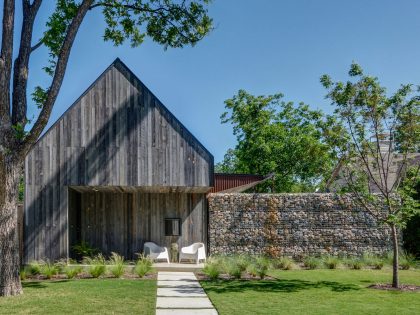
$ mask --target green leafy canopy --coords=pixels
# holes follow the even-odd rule
[[[353,193],[357,201],[376,217],[388,223],[403,226],[409,217],[418,211],[418,203],[412,197],[412,192],[409,187],[407,178],[412,172],[409,168],[414,167],[418,170],[418,164],[414,158],[416,152],[420,152],[420,96],[412,84],[401,85],[394,94],[388,95],[385,88],[380,84],[378,78],[364,74],[363,70],[358,64],[354,63],[350,66],[349,74],[350,78],[347,82],[338,81],[334,82],[329,76],[325,75],[319,80],[328,91],[327,97],[335,107],[335,114],[347,131],[349,136],[345,146],[338,147],[343,166],[341,173],[344,180],[342,190]]]
[[[308,105],[302,103],[295,105],[291,102],[282,101],[284,95],[278,94],[263,96],[254,96],[241,89],[234,97],[225,101],[227,111],[221,115],[222,123],[231,123],[238,142],[236,147],[228,151],[223,162],[216,165],[216,170],[237,173],[249,173],[266,175],[270,173],[276,173],[274,180],[269,184],[272,191],[280,192],[301,191],[313,191],[319,187],[324,177],[329,174],[336,161],[335,151],[330,148],[336,145],[337,137],[342,131],[341,127],[332,116],[326,116],[320,111],[310,109]]]
[[[103,37],[105,41],[109,41],[118,46],[129,40],[131,47],[137,47],[148,37],[165,48],[179,48],[188,45],[194,45],[206,36],[212,29],[212,19],[208,16],[207,7],[211,0],[182,1],[170,0],[97,0],[92,2],[90,10],[101,9],[106,25]],[[61,51],[69,28],[83,1],[71,0],[57,0],[55,9],[46,24],[47,29],[39,42],[49,49],[49,63],[44,68],[47,74],[53,76],[56,68],[58,58]],[[33,101],[41,108],[47,91],[38,86],[33,94]]]

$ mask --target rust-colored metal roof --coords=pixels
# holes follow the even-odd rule
[[[263,181],[267,178],[263,175],[243,174],[236,174],[214,173],[214,186],[210,192],[212,193],[217,192],[240,192],[250,188],[262,181]]]

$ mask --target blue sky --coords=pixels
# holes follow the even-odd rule
[[[319,83],[319,77],[326,72],[336,79],[345,79],[350,63],[354,60],[361,64],[369,74],[377,75],[390,92],[403,83],[420,84],[420,0],[354,0],[350,1],[322,0],[214,0],[210,7],[210,14],[214,19],[216,29],[194,48],[166,50],[148,40],[139,48],[133,49],[126,45],[117,48],[102,41],[103,23],[100,13],[90,13],[82,26],[71,55],[68,70],[58,99],[50,120],[50,125],[58,118],[116,57],[120,57],[161,100],[214,155],[216,162],[221,160],[227,148],[236,146],[231,126],[220,124],[220,116],[224,109],[224,100],[231,97],[241,88],[255,94],[270,94],[282,92],[287,100],[298,102],[303,101],[315,108],[330,112],[331,108],[328,101],[324,99],[325,91]],[[39,69],[46,64],[46,50],[39,49],[31,60],[30,89],[39,84],[46,86],[48,79]],[[45,19],[52,10],[45,4],[34,36],[42,35]]]

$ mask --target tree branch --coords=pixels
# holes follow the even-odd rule
[[[10,122],[10,82],[12,67],[13,44],[14,36],[14,27],[15,5],[15,0],[4,0],[3,5],[2,39],[1,45],[0,60],[0,129],[9,128]]]
[[[38,43],[31,47],[31,52],[35,51],[37,49],[43,45],[43,41],[41,39]]]
[[[80,26],[83,21],[85,16],[94,0],[84,0],[80,5],[77,12],[68,29],[58,57],[52,83],[48,90],[46,100],[38,117],[35,123],[24,142],[23,153],[27,153],[30,148],[36,141],[48,122],[52,109],[57,97],[63,81],[71,50],[76,36]]]
[[[155,9],[147,9],[147,8],[135,5],[124,4],[120,4],[120,6],[125,8],[137,11],[140,11],[152,13],[156,13],[162,11],[170,12],[168,11],[170,10],[164,7],[159,7]],[[89,7],[89,10],[91,10],[98,7],[115,7],[115,4],[99,2],[99,3],[94,4]]]
[[[32,5],[27,1],[23,1],[23,19],[19,52],[14,64],[13,90],[12,107],[12,124],[15,125],[19,124],[23,127],[26,123],[27,103],[27,85],[29,70],[29,65],[30,55],[32,51],[31,46],[32,37],[34,22],[42,1],[43,0],[35,0]]]
[[[366,167],[366,171],[368,175],[368,178],[371,178],[373,182],[379,189],[384,196],[386,195],[383,190],[383,187],[380,186],[374,177],[372,172],[370,166],[369,160],[365,153],[362,152],[360,148],[352,127],[352,123],[349,119],[350,118],[347,119],[349,128],[350,134],[352,138],[359,155],[362,160],[365,167]]]

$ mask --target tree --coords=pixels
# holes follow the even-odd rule
[[[404,247],[407,252],[416,256],[418,260],[420,257],[420,211],[419,211],[411,217],[407,222],[406,226],[404,227],[403,234]],[[408,194],[418,203],[420,203],[420,171],[418,167],[411,167],[407,172],[407,174],[401,184],[401,189],[404,193]]]
[[[14,41],[17,31],[15,27],[15,0],[4,0],[1,49],[0,56],[0,187],[0,296],[16,295],[22,292],[19,276],[19,268],[17,222],[17,209],[18,189],[24,158],[40,135],[47,123],[61,86],[75,38],[83,21],[95,10],[100,10],[105,20],[104,40],[110,41],[115,45],[120,45],[125,41],[129,41],[132,47],[139,46],[147,36],[165,48],[172,47],[181,47],[195,44],[208,34],[212,27],[212,21],[207,12],[207,6],[210,0],[120,0],[65,0],[49,1],[45,5],[55,4],[55,10],[48,19],[45,32],[40,40],[34,44],[33,34],[36,18],[43,3],[42,0],[22,0],[22,21],[19,46],[14,48]],[[44,69],[52,77],[49,87],[38,87],[33,91],[29,91],[33,101],[39,108],[39,115],[32,125],[27,119],[28,97],[27,85],[29,77],[29,62],[32,55],[41,46],[47,47],[49,56]],[[13,61],[13,52],[17,51],[17,58]]]
[[[266,175],[272,173],[277,174],[268,184],[272,192],[313,191],[321,184],[325,174],[329,174],[336,161],[335,150],[330,149],[334,144],[335,139],[341,139],[335,136],[341,129],[332,116],[326,116],[320,111],[310,109],[308,105],[302,103],[296,106],[291,102],[282,102],[283,94],[264,96],[254,96],[241,89],[234,97],[225,101],[226,112],[221,115],[222,123],[231,123],[238,142],[235,148],[228,151],[223,162],[218,164],[218,170],[239,173],[249,173]]]
[[[325,75],[321,77],[321,82],[328,91],[327,96],[336,107],[335,112],[346,128],[350,137],[348,144],[341,147],[339,153],[342,163],[341,175],[345,181],[344,187],[362,207],[380,222],[388,224],[391,231],[393,250],[393,277],[392,286],[397,288],[399,284],[398,273],[398,251],[399,247],[398,228],[404,226],[408,218],[418,211],[418,205],[409,193],[402,188],[401,184],[414,154],[418,149],[420,138],[420,95],[414,93],[413,85],[402,85],[392,96],[387,96],[385,88],[381,86],[376,77],[364,75],[361,67],[354,63],[350,66],[349,76],[353,79],[346,82],[333,82],[329,76]]]

